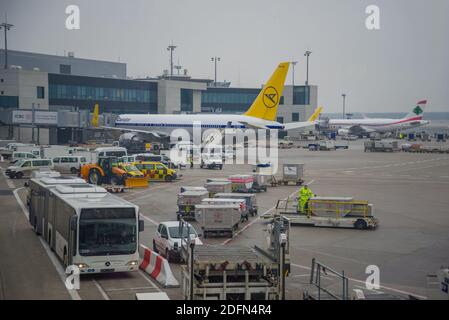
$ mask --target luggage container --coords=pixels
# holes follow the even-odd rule
[[[272,183],[272,175],[259,173],[254,173],[253,176],[254,181],[252,189],[253,192],[266,192],[267,190],[267,186]]]
[[[204,187],[198,186],[181,186],[180,191],[181,193],[187,191],[206,191],[208,190]]]
[[[258,214],[258,210],[257,199],[255,194],[247,193],[243,194],[229,193],[218,193],[214,196],[217,198],[234,199],[245,199],[246,210],[247,214],[246,220],[248,219],[248,215],[250,215],[254,216]]]
[[[212,182],[227,182],[231,181],[227,178],[207,178],[206,181],[207,183]]]
[[[232,185],[230,181],[224,181],[220,182],[207,182],[205,185],[205,187],[209,193],[209,196],[212,197],[217,193],[228,193],[232,192]]]
[[[232,238],[239,225],[241,218],[241,210],[239,205],[233,204],[218,204],[210,205],[200,204],[195,206],[195,216],[200,223],[203,231],[203,237],[206,238],[210,236],[222,237],[225,236]]]
[[[238,192],[242,193],[251,192],[252,187],[253,185],[254,179],[252,175],[233,175],[228,178],[228,179],[232,184],[232,192]]]
[[[304,182],[303,178],[304,174],[304,164],[299,163],[297,164],[283,164],[282,179],[280,182],[282,184],[287,185],[291,182],[298,186],[303,184],[302,183]]]
[[[208,191],[206,190],[204,191],[186,191],[178,194],[178,198],[177,203],[178,207],[177,216],[178,221],[181,217],[185,219],[196,220],[195,211],[195,206],[201,204],[202,199],[209,197]]]
[[[203,199],[201,204],[218,205],[237,205],[240,207],[241,217],[241,222],[245,221],[243,220],[248,220],[248,211],[246,207],[246,200],[243,198],[238,199],[236,198],[206,198],[204,199]]]

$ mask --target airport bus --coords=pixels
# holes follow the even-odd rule
[[[48,188],[47,197],[47,207],[35,213],[37,222],[42,219],[41,230],[43,237],[60,260],[65,268],[71,265],[78,266],[81,274],[137,271],[139,259],[138,247],[139,241],[139,232],[143,231],[143,221],[139,219],[139,207],[109,193],[103,188],[85,183],[86,184],[58,184]],[[33,195],[30,191],[30,202],[33,207]]]

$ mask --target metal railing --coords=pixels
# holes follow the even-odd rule
[[[343,270],[340,274],[340,272],[336,271],[317,261],[313,257],[312,262],[310,280],[310,284],[314,285],[318,290],[316,299],[321,300],[323,292],[335,299],[340,300],[349,300],[348,287],[348,279],[345,275]],[[322,281],[322,275],[330,275],[334,276],[341,281],[342,287],[341,296],[324,287]]]

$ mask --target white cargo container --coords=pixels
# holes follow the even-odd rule
[[[217,181],[213,181],[215,182],[206,182],[205,187],[209,193],[210,196],[214,196],[217,193],[231,193],[232,191],[232,185],[230,181],[221,181],[223,182]]]
[[[240,206],[231,204],[227,205],[195,205],[195,216],[200,223],[203,231],[203,237],[206,238],[210,236],[224,236],[233,237],[234,233],[238,228],[241,218]]]

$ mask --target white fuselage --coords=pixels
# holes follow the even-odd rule
[[[115,127],[132,130],[154,131],[164,133],[169,135],[174,129],[184,129],[191,133],[193,132],[193,126],[197,127],[201,126],[201,130],[212,129],[223,129],[227,128],[240,129],[250,128],[252,125],[258,127],[270,129],[283,129],[283,125],[277,122],[265,120],[249,116],[242,115],[222,114],[224,115],[210,114],[149,114],[145,115],[133,114],[125,114],[119,116],[115,123]],[[251,125],[244,125],[249,122]]]
[[[404,130],[426,125],[430,122],[422,120],[422,116],[420,116],[403,119],[338,119],[329,119],[329,128],[338,130],[339,129],[349,129],[353,127],[359,127],[368,132],[379,132],[383,133],[388,132],[393,132],[399,130]]]

